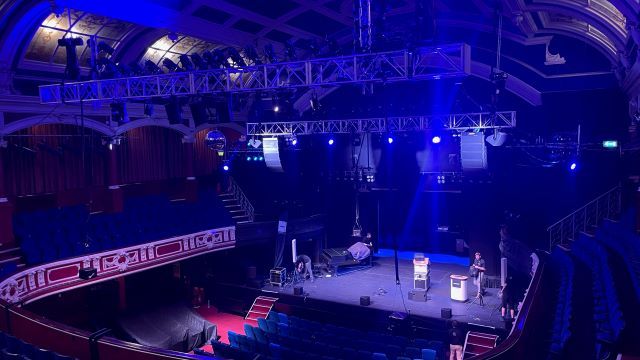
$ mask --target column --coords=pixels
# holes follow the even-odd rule
[[[105,205],[105,211],[113,213],[123,211],[123,192],[119,185],[120,181],[118,165],[117,153],[119,145],[112,142],[108,146],[108,187]]]
[[[118,286],[118,309],[122,311],[122,310],[126,310],[126,303],[127,305],[126,297],[126,289],[125,276],[121,276],[121,277],[116,278]]]
[[[195,149],[195,139],[192,135],[183,137],[184,159],[186,176],[184,190],[184,194],[186,201],[191,202],[197,201],[198,195],[198,186],[197,181],[195,177],[194,165]]]
[[[13,221],[13,205],[8,200],[4,176],[4,166],[3,157],[5,152],[4,148],[0,147],[0,248],[1,248],[13,245],[14,241],[14,236],[12,227]]]

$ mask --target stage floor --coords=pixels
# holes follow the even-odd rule
[[[394,259],[390,257],[375,257],[372,268],[354,272],[336,277],[316,278],[313,283],[308,280],[300,284],[308,297],[323,300],[355,305],[359,305],[360,296],[371,296],[371,307],[389,311],[406,311],[413,315],[436,318],[440,318],[442,307],[452,308],[453,319],[463,322],[476,324],[504,329],[505,325],[500,313],[500,306],[501,302],[498,296],[498,289],[487,289],[484,298],[484,307],[470,301],[474,299],[477,290],[470,278],[468,286],[469,302],[463,303],[450,299],[450,274],[457,274],[468,275],[468,267],[449,263],[431,263],[431,286],[428,292],[427,302],[419,302],[408,300],[408,292],[413,286],[413,265],[411,260],[399,259],[399,276],[401,285],[397,287],[395,279]],[[293,286],[280,287],[268,285],[262,289],[282,293],[293,294]]]

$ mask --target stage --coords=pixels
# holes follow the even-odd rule
[[[413,315],[426,317],[441,318],[441,308],[446,307],[452,309],[453,319],[463,322],[504,329],[505,324],[501,317],[500,310],[501,301],[498,295],[498,289],[487,289],[484,298],[484,306],[471,302],[474,298],[477,290],[470,278],[468,285],[469,302],[463,303],[450,299],[450,274],[468,275],[468,266],[460,264],[467,259],[437,263],[432,258],[431,273],[431,286],[428,292],[427,302],[419,302],[408,300],[407,292],[413,288],[413,265],[411,260],[399,258],[399,270],[400,286],[396,286],[393,256],[375,256],[373,263],[373,267],[366,269],[335,277],[316,278],[313,283],[308,280],[296,285],[303,286],[305,296],[322,300],[354,305],[359,305],[360,296],[371,296],[371,307],[382,310],[391,311],[405,311]],[[262,289],[282,293],[293,294],[293,286],[289,285],[282,288],[275,286],[267,285]]]

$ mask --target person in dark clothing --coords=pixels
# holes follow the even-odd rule
[[[450,353],[449,360],[462,360],[462,353],[464,341],[464,331],[459,328],[458,322],[455,320],[451,322],[451,327],[449,330],[449,334]]]
[[[295,270],[298,275],[304,281],[308,276],[310,279],[312,283],[314,279],[312,268],[312,265],[310,257],[306,255],[299,255],[296,260],[295,266]]]
[[[515,319],[515,302],[514,285],[510,284],[513,282],[509,279],[505,284],[501,291],[502,304],[501,307],[501,315],[504,320],[506,320],[506,313],[508,309],[510,312],[510,319]]]

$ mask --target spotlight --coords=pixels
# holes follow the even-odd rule
[[[228,164],[225,163],[223,166],[223,170],[226,172],[229,171],[230,168]]]
[[[190,71],[194,69],[194,65],[189,56],[184,54],[179,56],[179,62],[183,70]]]
[[[251,161],[251,157],[249,156],[247,156],[246,159],[247,161]]]
[[[254,156],[253,159],[253,161],[258,161],[258,157],[256,156]]]
[[[260,161],[263,161],[264,160],[263,156],[261,156],[257,159]]]
[[[291,136],[288,140],[288,141],[291,145],[296,146],[297,144],[297,137],[295,135],[291,135]]]
[[[577,164],[576,162],[572,162],[569,167],[569,168],[571,171],[575,171],[577,168]]]
[[[388,143],[391,144],[394,142],[394,139],[390,134],[387,139]]]
[[[440,136],[434,136],[432,139],[432,143],[434,144],[438,144],[442,141],[441,140]]]
[[[331,145],[335,144],[334,143],[334,139],[332,138],[331,138],[328,140],[328,144]]]
[[[179,70],[179,68],[177,64],[171,60],[167,58],[164,58],[162,62],[163,66],[167,68],[170,72],[174,72]]]
[[[279,105],[274,105],[273,110],[275,112],[279,112],[280,108],[279,109]]]

